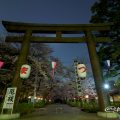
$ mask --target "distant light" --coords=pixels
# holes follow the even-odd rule
[[[76,98],[73,99],[76,100]]]
[[[37,97],[34,97],[34,99],[37,99]]]
[[[39,96],[38,99],[39,100],[40,100]]]
[[[104,88],[107,89],[111,88],[110,87],[109,84],[104,84]]]
[[[40,99],[41,100],[43,100],[42,96]]]
[[[98,97],[96,95],[95,99],[98,100]]]
[[[89,95],[85,95],[85,98],[88,99],[89,97]]]
[[[31,97],[32,96],[27,97],[30,99]]]
[[[51,99],[49,99],[49,102],[51,102]]]

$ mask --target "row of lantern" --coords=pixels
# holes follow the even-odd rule
[[[30,74],[31,70],[31,66],[30,66],[26,64],[25,64],[23,65],[22,66],[20,72],[20,77],[23,78],[28,78]],[[77,67],[77,72],[79,77],[81,78],[85,78],[86,76],[86,66],[83,64],[78,64]],[[52,76],[54,76],[54,72],[56,67],[56,62],[53,61],[52,64],[52,70],[53,68]],[[0,68],[3,66],[4,62],[0,61]]]
[[[20,70],[20,77],[24,79],[28,78],[30,75],[31,70],[31,66],[26,64],[22,65],[22,66]],[[53,68],[52,76],[54,76],[54,72],[56,67],[56,62],[53,61],[52,64],[52,70]],[[3,67],[4,63],[3,61],[0,61],[0,69]]]
[[[24,79],[24,78],[28,78],[30,75],[31,70],[31,66],[30,66],[26,64],[22,65],[22,66],[20,70],[20,77]],[[0,61],[0,69],[3,67],[4,63],[3,61]]]
[[[20,77],[24,79],[28,78],[30,75],[31,70],[31,66],[30,66],[26,64],[25,64],[23,65],[22,66],[20,72]],[[56,67],[56,62],[53,61],[52,63],[52,67],[53,71],[52,72],[52,76],[54,76],[54,72]]]
[[[87,74],[86,71],[87,70],[85,65],[83,64],[78,64],[77,67],[77,72],[78,76],[82,79],[85,79]],[[56,62],[54,60],[52,63],[52,70],[53,68],[52,76],[54,76],[54,72],[56,67]]]

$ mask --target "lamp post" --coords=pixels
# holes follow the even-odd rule
[[[109,102],[110,104],[110,99],[109,92],[110,86],[106,81],[103,86],[107,93],[107,95],[109,99],[108,103]],[[108,60],[110,59],[106,60],[107,66],[107,74],[109,75],[110,68],[111,64],[110,65],[110,60]],[[109,78],[108,76],[107,79]]]
[[[104,85],[104,89],[108,89],[107,90],[110,88],[109,84],[105,83]]]

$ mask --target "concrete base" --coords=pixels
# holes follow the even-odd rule
[[[101,117],[108,118],[118,118],[118,113],[114,112],[98,112],[97,115]]]
[[[20,113],[15,113],[17,114],[1,114],[0,116],[0,120],[6,120],[15,119],[20,117]]]

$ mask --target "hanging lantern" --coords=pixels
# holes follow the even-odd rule
[[[30,75],[31,70],[31,66],[30,66],[26,64],[22,65],[20,72],[20,77],[24,79],[24,78],[28,78]]]
[[[85,79],[86,77],[86,66],[83,64],[78,64],[77,67],[77,72],[79,77]]]
[[[0,70],[4,64],[4,62],[0,61]]]

